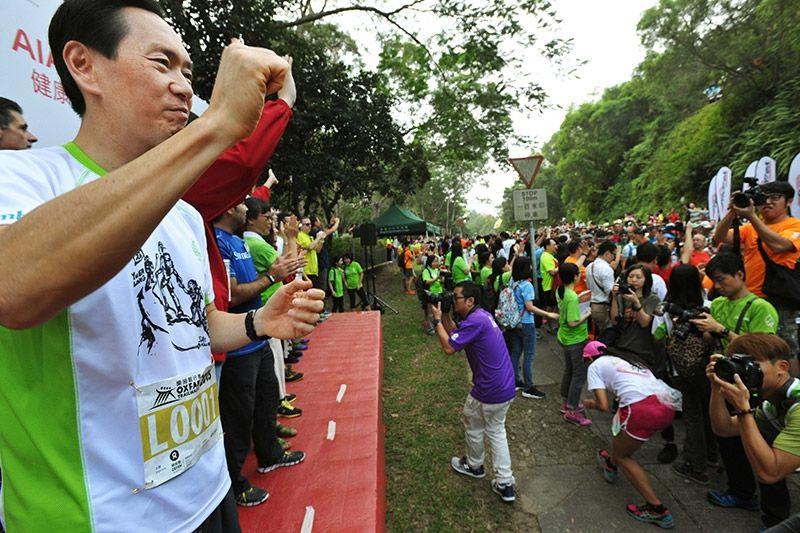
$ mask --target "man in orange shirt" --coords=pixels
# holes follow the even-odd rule
[[[578,265],[580,272],[580,277],[574,281],[574,292],[579,295],[588,289],[586,281],[586,268],[584,265],[588,254],[585,252],[581,242],[577,241],[571,241],[568,245],[569,256],[565,260],[566,263],[572,263]]]
[[[767,198],[766,204],[756,207],[751,200],[751,205],[746,208],[738,208],[731,203],[728,212],[718,225],[713,236],[714,242],[733,244],[732,220],[736,217],[749,219],[749,223],[742,225],[740,229],[740,239],[745,268],[746,284],[749,291],[770,301],[779,314],[778,335],[788,343],[794,356],[798,356],[797,328],[795,318],[798,310],[776,301],[775,295],[767,296],[762,290],[765,274],[765,265],[757,244],[760,239],[767,256],[776,264],[792,268],[800,257],[800,220],[789,215],[789,208],[794,195],[794,190],[788,182],[770,182],[759,187]],[[798,361],[795,359],[792,363],[793,374],[798,375]]]

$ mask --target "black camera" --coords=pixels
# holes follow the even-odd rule
[[[767,200],[767,196],[762,192],[756,178],[744,178],[744,183],[750,185],[750,188],[745,191],[741,191],[737,192],[732,195],[732,201],[735,206],[741,208],[746,208],[750,206],[750,202],[752,199],[754,206],[761,206],[766,204]]]
[[[452,310],[454,302],[454,293],[446,290],[441,293],[437,294],[429,294],[429,301],[432,306],[436,307],[441,302],[441,309],[443,313],[450,313]]]
[[[763,384],[763,373],[759,364],[756,359],[751,356],[742,354],[734,354],[729,357],[722,358],[717,360],[714,367],[715,374],[721,379],[732,384],[735,383],[734,375],[738,374],[743,383],[750,392],[752,398],[757,396]]]
[[[617,280],[617,284],[619,289],[619,294],[623,295],[625,294],[629,294],[635,291],[634,287],[625,281],[622,281],[621,277]]]
[[[673,320],[674,325],[672,334],[679,340],[685,340],[692,331],[699,332],[696,328],[689,320],[703,318],[703,313],[710,312],[705,308],[684,309],[679,305],[672,302],[663,302],[654,311],[654,315],[661,316],[668,313]]]

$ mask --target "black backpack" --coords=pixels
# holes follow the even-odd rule
[[[765,265],[765,275],[762,290],[769,299],[775,302],[795,310],[800,309],[800,268],[797,262],[790,268],[775,263],[769,258],[764,249],[760,237],[757,241],[758,247]]]

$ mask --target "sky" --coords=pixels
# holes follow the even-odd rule
[[[567,79],[558,75],[542,61],[534,60],[527,65],[534,73],[539,69],[540,75],[539,81],[548,93],[550,108],[540,113],[526,117],[521,113],[512,116],[516,132],[532,139],[532,144],[528,146],[509,145],[509,157],[520,157],[534,154],[559,128],[570,105],[594,100],[600,97],[604,89],[630,79],[634,69],[645,56],[636,31],[637,23],[646,9],[657,4],[657,0],[556,0],[553,4],[562,21],[558,31],[558,36],[574,38],[573,53],[575,57],[586,62],[573,77]],[[468,209],[487,214],[498,215],[504,189],[512,185],[519,176],[510,168],[491,171],[485,176],[485,185],[475,184],[469,194]],[[348,14],[335,17],[335,21],[358,42],[362,58],[368,67],[377,64],[377,45],[374,36],[374,26],[365,22],[364,14]],[[420,29],[422,35],[435,31],[428,19]]]

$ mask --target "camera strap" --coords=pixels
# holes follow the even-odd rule
[[[740,227],[740,223],[738,217],[737,217],[732,220],[733,232],[733,253],[738,256],[741,256],[741,246]]]
[[[734,332],[738,336],[743,324],[744,319],[749,309],[753,303],[758,297],[754,295],[754,297],[747,301],[739,316]]]

